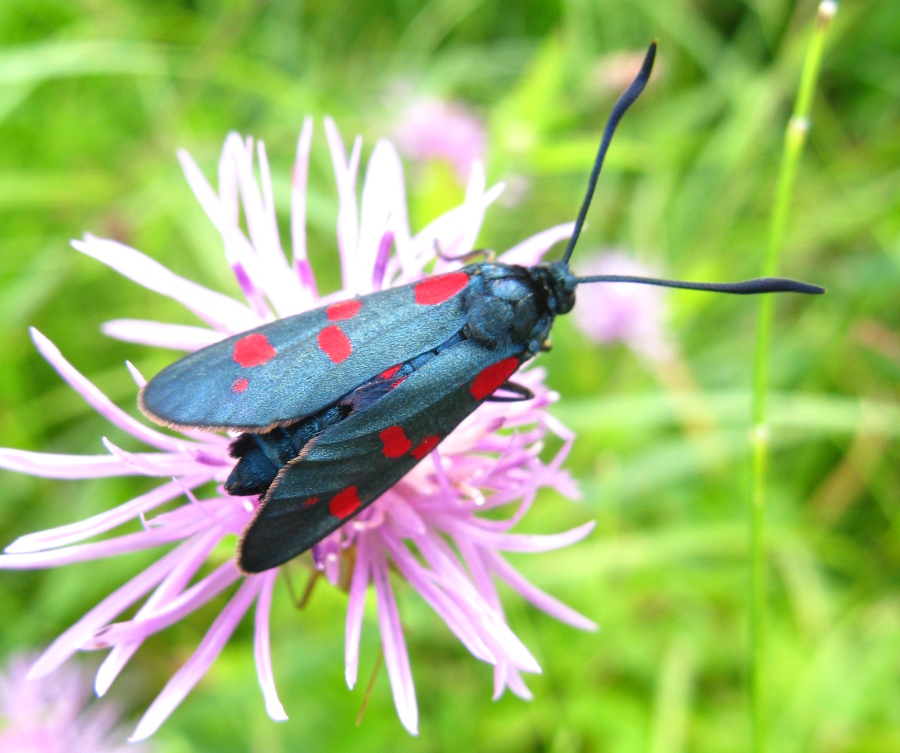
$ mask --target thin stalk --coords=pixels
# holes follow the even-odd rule
[[[756,753],[765,753],[767,746],[766,644],[767,640],[767,554],[766,534],[768,463],[770,430],[768,419],[769,348],[773,314],[773,296],[763,296],[760,301],[755,352],[751,443],[752,447],[750,609],[750,705],[752,736],[752,750]],[[823,0],[819,6],[814,30],[804,62],[795,106],[786,130],[781,162],[771,215],[767,250],[763,268],[763,275],[774,276],[778,268],[798,165],[810,126],[810,112],[828,30],[838,4],[832,0]]]

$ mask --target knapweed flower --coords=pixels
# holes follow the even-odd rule
[[[384,656],[399,717],[409,732],[417,732],[417,709],[411,671],[391,582],[392,570],[414,587],[474,656],[493,665],[495,698],[507,687],[518,696],[530,697],[520,673],[541,671],[535,659],[506,623],[494,583],[502,580],[542,610],[579,628],[592,629],[594,624],[529,583],[504,557],[504,552],[540,552],[568,545],[588,535],[592,523],[552,536],[523,535],[512,532],[543,486],[573,497],[575,486],[560,467],[573,438],[545,409],[557,397],[546,388],[540,368],[530,368],[516,378],[536,394],[532,401],[482,405],[413,471],[375,503],[312,549],[312,564],[334,584],[350,582],[346,634],[346,680],[355,685],[366,590],[373,584]],[[79,649],[110,649],[96,676],[95,689],[102,696],[143,641],[228,590],[232,595],[191,657],[173,676],[140,720],[131,740],[143,739],[155,731],[209,668],[247,611],[255,604],[255,659],[267,713],[278,721],[287,717],[276,693],[269,650],[269,612],[277,569],[250,576],[241,572],[232,557],[201,578],[197,574],[223,539],[231,543],[252,518],[258,498],[228,496],[221,486],[233,466],[228,437],[193,430],[176,436],[151,428],[114,405],[40,333],[32,331],[36,347],[65,380],[113,424],[152,448],[150,452],[129,452],[104,438],[106,454],[89,456],[44,454],[7,449],[0,451],[1,467],[59,479],[143,474],[163,481],[145,494],[89,519],[21,537],[7,548],[0,565],[7,568],[45,568],[174,544],[152,565],[120,587],[60,636],[32,666],[31,676],[44,677]],[[179,326],[149,321],[119,320],[104,325],[105,333],[126,341],[189,351],[275,319],[349,297],[421,279],[428,264],[440,273],[460,265],[435,257],[435,248],[455,257],[472,250],[486,210],[503,188],[486,188],[483,168],[475,163],[463,203],[413,235],[408,225],[402,168],[395,147],[383,140],[375,146],[365,174],[359,203],[356,194],[361,141],[357,138],[348,157],[334,123],[326,119],[325,130],[335,171],[339,201],[337,240],[343,276],[343,290],[320,297],[306,253],[305,200],[312,120],[304,122],[292,176],[291,261],[285,256],[278,233],[269,167],[264,146],[234,135],[227,137],[219,166],[218,193],[187,154],[179,155],[188,182],[222,239],[225,254],[246,301],[238,301],[175,275],[140,252],[115,241],[88,236],[72,246],[143,286],[181,302],[207,326]],[[573,229],[569,224],[546,230],[502,254],[503,261],[532,264]],[[539,456],[548,431],[564,440],[562,450],[547,463]],[[89,541],[135,519],[142,523],[141,531]],[[213,494],[199,498],[194,491],[211,482],[219,484]],[[499,508],[512,509],[506,519],[481,514]],[[137,606],[132,618],[116,623],[117,616]],[[145,378],[129,365],[138,386]]]
[[[576,324],[589,338],[601,343],[621,341],[638,354],[654,362],[666,361],[673,356],[673,348],[664,325],[665,307],[663,290],[652,286],[624,283],[605,283],[581,286],[578,291],[578,304],[573,311]],[[579,260],[577,266],[579,275],[631,275],[653,277],[652,271],[629,255],[618,251],[607,251]]]
[[[393,133],[393,138],[402,153],[415,160],[442,159],[453,166],[460,182],[465,184],[474,164],[483,160],[486,147],[485,129],[481,121],[460,104],[432,99],[420,99],[412,102],[405,108]]]
[[[89,676],[80,668],[74,665],[62,668],[53,678],[29,679],[27,673],[32,660],[24,656],[16,656],[9,661],[5,670],[0,673],[0,753],[70,753],[74,752],[107,753],[140,753],[146,747],[136,748],[125,744],[125,735],[117,728],[118,716],[112,705],[91,703],[91,684]]]

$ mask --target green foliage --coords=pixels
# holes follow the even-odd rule
[[[615,96],[597,77],[603,56],[660,40],[660,66],[647,92],[626,118],[607,161],[577,258],[607,244],[630,249],[672,277],[725,280],[756,276],[762,268],[783,139],[816,7],[809,1],[458,2],[361,3],[5,0],[0,9],[0,436],[7,447],[63,452],[103,452],[99,438],[110,431],[33,351],[26,328],[34,324],[120,405],[134,405],[126,358],[150,375],[175,356],[106,339],[97,328],[108,319],[129,317],[191,323],[189,314],[69,249],[67,240],[88,231],[126,241],[187,277],[236,295],[216,236],[182,179],[174,151],[185,146],[212,179],[223,137],[231,129],[266,140],[285,231],[290,168],[303,115],[317,116],[310,177],[310,252],[324,288],[336,288],[336,196],[320,116],[333,114],[346,139],[362,133],[366,152],[394,126],[398,88],[463,100],[483,116],[489,128],[489,177],[519,179],[519,204],[491,207],[480,244],[502,250],[535,231],[575,217],[600,130]],[[669,378],[621,347],[597,348],[562,319],[543,363],[562,398],[557,414],[580,433],[569,466],[585,492],[577,504],[546,493],[524,523],[542,533],[596,518],[599,531],[574,550],[518,559],[522,572],[602,625],[598,634],[581,634],[508,597],[509,619],[545,669],[529,682],[536,700],[490,702],[490,668],[472,659],[412,591],[398,587],[422,716],[420,738],[409,738],[396,720],[386,675],[379,676],[361,728],[353,726],[377,648],[377,625],[366,617],[360,687],[348,693],[343,681],[344,595],[319,587],[308,610],[297,612],[278,588],[272,628],[276,679],[291,722],[269,723],[256,684],[248,619],[212,670],[154,739],[163,753],[309,750],[747,751],[750,743],[748,679],[750,414],[755,307],[740,299],[672,292],[670,322],[693,393],[676,394]],[[768,714],[771,751],[881,752],[900,747],[900,443],[900,273],[900,6],[893,0],[847,0],[836,19],[824,58],[807,147],[799,164],[783,246],[781,273],[826,285],[826,298],[774,300],[770,371]],[[45,645],[144,562],[139,556],[56,571],[0,574],[0,652]],[[53,482],[2,472],[1,540],[96,513],[148,488],[144,481]],[[112,691],[136,716],[196,645],[218,604],[149,641]],[[412,225],[419,227],[463,195],[449,174],[430,166],[408,171]]]

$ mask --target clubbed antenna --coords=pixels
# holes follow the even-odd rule
[[[562,259],[563,264],[568,263],[580,234],[595,191],[596,184],[611,140],[621,118],[642,92],[650,77],[656,54],[657,44],[655,40],[650,46],[646,54],[639,73],[635,79],[617,101],[608,119],[594,165],[589,179],[588,188],[576,221],[574,230]]]
[[[777,293],[788,292],[817,295],[825,292],[824,288],[814,285],[784,278],[761,278],[734,283],[714,283],[692,282],[621,275],[599,275],[595,276],[575,278],[577,284],[601,282],[648,284],[663,287],[708,291],[746,295],[768,293]]]

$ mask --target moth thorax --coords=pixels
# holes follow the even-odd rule
[[[491,347],[503,347],[510,343],[525,343],[530,339],[532,331],[542,314],[535,300],[534,290],[531,280],[527,277],[519,277],[517,268],[505,268],[506,274],[488,280],[483,294],[471,300],[467,325],[467,335]]]
[[[476,302],[470,310],[467,325],[467,333],[469,337],[492,347],[497,344],[507,343],[511,335],[510,331],[515,322],[513,306],[509,302],[495,298],[486,298]]]

